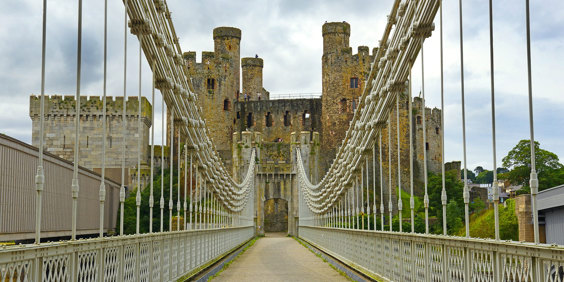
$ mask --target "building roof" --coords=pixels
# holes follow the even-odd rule
[[[560,207],[564,206],[564,185],[559,185],[539,192],[537,198],[538,210],[544,210],[552,208]]]

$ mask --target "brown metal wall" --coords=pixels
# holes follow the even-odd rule
[[[35,230],[35,203],[36,199],[35,178],[38,160],[38,149],[8,136],[0,134],[0,241],[20,240],[33,238]],[[71,227],[72,203],[71,186],[73,167],[72,163],[47,153],[44,156],[45,183],[43,195],[42,214],[42,237],[69,236]],[[79,168],[79,182],[80,188],[78,201],[77,234],[97,234],[99,227],[99,199],[100,175],[84,168]],[[105,223],[104,228],[106,232],[115,228],[119,203],[119,184],[106,179]]]

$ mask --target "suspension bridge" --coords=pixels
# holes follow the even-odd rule
[[[44,152],[45,94],[45,50],[48,1],[43,0],[43,51],[39,121],[39,150],[2,138],[0,145],[12,147],[17,153],[0,155],[2,163],[27,158],[36,166],[35,173],[14,173],[26,179],[27,186],[33,186],[33,216],[28,216],[25,230],[34,243],[0,247],[0,281],[166,281],[187,279],[249,241],[262,231],[257,219],[262,198],[256,183],[263,178],[269,179],[268,172],[262,174],[257,159],[260,151],[251,132],[243,132],[242,171],[232,173],[225,167],[212,140],[198,104],[198,99],[165,0],[126,0],[123,20],[126,51],[128,31],[137,36],[139,43],[139,65],[145,59],[150,65],[153,83],[151,101],[153,106],[158,92],[172,120],[169,136],[178,140],[170,145],[169,169],[184,175],[184,184],[179,176],[174,200],[172,179],[169,188],[169,201],[165,202],[163,180],[160,187],[154,187],[154,175],[163,174],[165,151],[160,152],[160,172],[155,164],[154,126],[151,127],[149,198],[147,204],[141,201],[141,189],[134,190],[136,211],[124,209],[126,196],[125,165],[121,169],[121,183],[105,180],[106,153],[101,154],[102,168],[99,176],[79,167],[80,137],[80,118],[75,118],[74,162],[61,162]],[[444,182],[445,168],[442,160],[443,183],[441,197],[443,234],[430,234],[429,211],[430,200],[427,189],[427,166],[424,165],[424,233],[415,233],[415,206],[412,178],[409,190],[409,206],[403,206],[401,188],[395,203],[392,199],[392,173],[397,174],[397,186],[401,187],[402,170],[413,171],[413,158],[406,163],[400,162],[400,125],[392,132],[393,113],[399,114],[400,96],[406,94],[411,101],[411,72],[417,57],[423,53],[425,40],[435,33],[435,21],[440,25],[441,74],[443,70],[443,11],[439,0],[395,0],[393,4],[364,88],[346,134],[326,174],[317,181],[308,164],[314,139],[310,132],[296,132],[293,136],[288,178],[295,183],[296,190],[289,192],[288,232],[368,277],[378,280],[403,281],[564,281],[564,247],[540,243],[537,205],[538,181],[535,165],[535,146],[531,146],[530,184],[534,233],[534,241],[530,243],[500,240],[499,194],[496,175],[495,103],[493,46],[490,42],[490,55],[494,176],[493,201],[495,220],[495,239],[470,238],[469,211],[470,196],[466,172],[465,98],[462,1],[459,1],[461,82],[464,182],[465,237],[447,236],[447,193]],[[68,223],[68,240],[45,243],[42,228],[53,215],[46,212],[54,202],[50,195],[52,189],[69,194],[68,199],[56,198],[69,208],[59,218]],[[78,20],[75,112],[67,113],[76,117],[81,115],[82,0],[78,0]],[[533,99],[531,69],[529,4],[526,0],[528,83],[531,144],[534,144]],[[105,0],[104,55],[103,132],[106,132],[107,0]],[[124,228],[125,212],[135,212],[135,234],[125,235]],[[138,111],[139,133],[136,138],[139,155],[141,151],[142,94],[139,86]],[[397,169],[389,163],[387,173],[383,168],[382,155],[391,161],[393,144],[397,144]],[[394,215],[411,223],[411,230],[404,230],[400,223],[396,230],[391,222]],[[409,102],[409,150],[413,149],[412,106]],[[84,229],[93,227],[99,235],[95,238],[79,238]],[[149,223],[139,220],[143,203],[149,207]],[[425,130],[425,87],[422,91],[422,126]],[[115,161],[126,162],[126,141],[123,133],[123,155]],[[403,210],[410,210],[410,219],[402,218]],[[148,233],[140,232],[141,224],[148,224]],[[118,225],[115,235],[109,236],[107,231]],[[383,151],[382,138],[387,138],[387,152]],[[119,212],[118,222],[107,214]],[[153,220],[160,222],[160,229],[153,229]],[[137,168],[141,170],[141,156],[137,155]],[[168,213],[168,231],[162,222]],[[103,151],[109,145],[103,135]],[[441,75],[441,102],[444,82]],[[124,82],[129,71],[124,67]],[[490,27],[493,23],[490,3]],[[128,113],[123,105],[123,119]],[[140,172],[136,183],[142,183]],[[384,173],[390,183],[384,184]],[[153,196],[159,190],[160,199]],[[151,125],[156,118],[151,114]]]

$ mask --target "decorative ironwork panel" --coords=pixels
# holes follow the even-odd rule
[[[117,281],[119,273],[119,247],[112,247],[104,249],[104,262],[103,281]]]
[[[60,255],[56,256],[52,256],[43,258],[42,271],[42,281],[47,282],[70,281],[70,255]]]
[[[544,281],[555,282],[564,282],[564,265],[562,261],[544,260],[542,264],[543,272],[543,277]]]
[[[32,281],[31,276],[31,271],[32,262],[30,259],[25,261],[21,261],[0,265],[0,281]]]
[[[152,279],[155,281],[160,281],[161,267],[161,250],[162,244],[161,246],[161,241],[154,241],[153,243],[153,247],[152,260],[153,258]]]
[[[140,244],[139,265],[139,280],[142,281],[149,281],[150,276],[149,275],[150,266],[151,254],[150,255],[151,249],[150,251],[152,243],[148,242],[144,242]]]
[[[78,253],[78,266],[77,264],[78,272],[78,281],[98,281],[98,258],[99,254],[98,250],[82,252]]]
[[[447,280],[452,281],[461,281],[459,282],[465,281],[465,249],[456,247],[448,247],[447,252],[448,264],[448,273]]]

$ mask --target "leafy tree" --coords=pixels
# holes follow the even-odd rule
[[[164,177],[162,180],[159,173],[154,176],[154,203],[152,219],[153,217],[153,231],[158,232],[160,229],[160,213],[161,181],[164,181],[163,190],[163,195],[165,204],[163,216],[163,230],[168,231],[169,229],[169,214],[168,207],[171,175],[169,169],[164,169]],[[136,230],[136,192],[134,189],[125,200],[124,205],[124,234],[135,234]],[[148,184],[141,193],[140,222],[140,233],[149,233],[149,205],[150,189]],[[177,171],[175,168],[173,175],[173,216],[177,216],[176,202],[178,189],[177,188],[178,178]],[[184,182],[183,175],[181,175],[181,201],[183,204],[183,195]],[[118,217],[116,229],[119,233],[119,218],[120,214],[118,211]],[[181,217],[183,214],[183,210],[181,210]]]
[[[467,170],[467,178],[473,182],[475,181],[476,176],[472,170],[468,169]],[[464,179],[464,169],[461,170],[461,174],[460,178],[463,179]]]
[[[481,166],[477,166],[474,170],[475,174],[478,175],[484,171],[484,168]]]
[[[459,227],[459,223],[463,223],[464,217],[463,187],[463,183],[457,177],[456,171],[452,170],[445,173],[445,187],[447,194],[447,227],[449,231],[449,234],[453,234]],[[437,233],[442,234],[442,222],[443,222],[441,193],[442,195],[442,178],[440,174],[429,173],[428,182],[429,206],[430,204],[429,211],[430,217],[435,217],[438,219],[434,225],[430,227],[433,233]]]
[[[430,214],[442,219],[442,202],[441,198],[442,190],[442,178],[440,174],[429,173],[428,182],[428,189],[430,210]],[[445,187],[447,194],[447,202],[452,200],[457,201],[459,205],[464,206],[463,201],[463,183],[458,180],[455,170],[445,172]]]
[[[474,213],[482,211],[486,207],[484,202],[479,198],[475,198],[473,202],[469,203],[469,207],[470,211],[474,212]]]
[[[493,171],[485,170],[481,171],[476,177],[474,182],[477,183],[482,184],[486,184],[493,183]]]
[[[542,190],[554,187],[559,185],[564,184],[564,168],[560,168],[558,169],[551,169],[544,172],[543,174],[539,175],[539,190]]]
[[[501,174],[509,172],[509,170],[507,168],[503,167],[498,167],[496,170],[498,175]]]
[[[447,206],[447,234],[451,235],[456,234],[459,230],[464,228],[464,206],[460,206],[455,200],[450,200]]]
[[[510,169],[506,177],[514,184],[522,184],[528,188],[530,176],[530,164],[531,160],[530,153],[531,153],[529,140],[521,140],[503,159],[503,166]],[[541,190],[546,189],[551,187],[560,180],[564,180],[561,177],[562,173],[559,172],[563,167],[556,154],[540,148],[540,143],[535,141],[535,165],[539,178],[539,182],[544,184],[538,188]],[[555,181],[551,180],[556,177]]]

